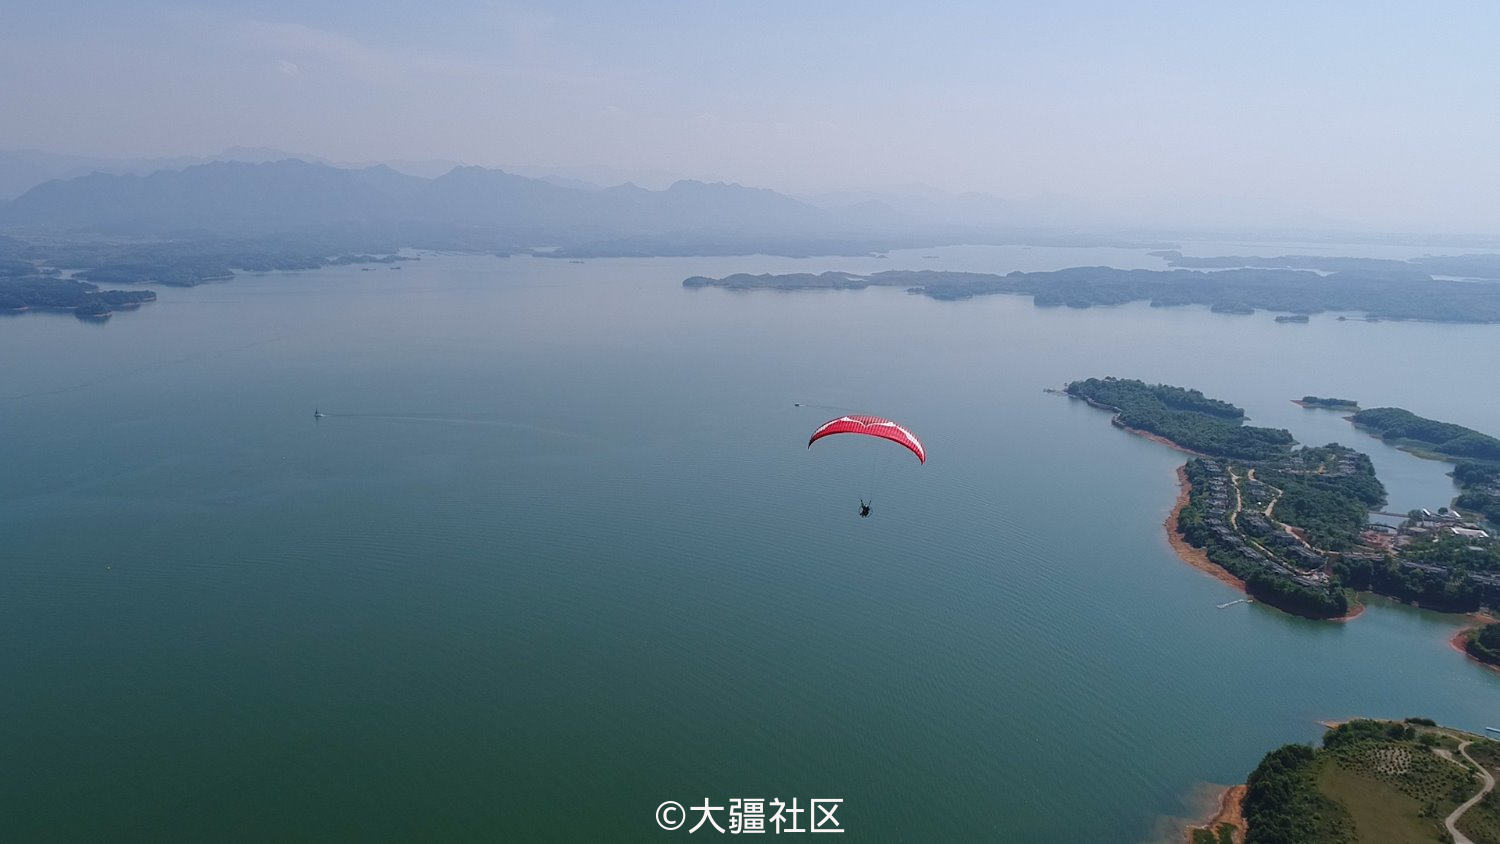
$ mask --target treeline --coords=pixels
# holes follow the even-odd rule
[[[1461,491],[1453,504],[1460,509],[1478,513],[1493,526],[1500,526],[1500,466],[1460,460],[1455,467],[1453,475]]]
[[[310,270],[333,264],[386,263],[405,259],[394,254],[411,240],[422,241],[421,236],[405,236],[378,226],[347,226],[240,238],[199,236],[174,239],[140,238],[126,241],[116,238],[80,237],[73,240],[0,238],[0,267],[23,264],[34,271],[38,265],[76,271],[74,275],[87,281],[109,284],[156,283],[177,286],[189,286],[233,277],[234,271],[255,272]],[[485,242],[487,252],[496,248],[491,241],[471,242],[444,236],[428,242],[426,248],[446,248],[468,251]]]
[[[1477,791],[1481,782],[1468,767],[1440,757],[1433,750],[1459,747],[1459,741],[1429,718],[1413,717],[1400,722],[1356,719],[1327,730],[1318,749],[1302,744],[1285,745],[1267,754],[1247,778],[1247,791],[1242,806],[1247,828],[1246,844],[1322,844],[1376,840],[1380,831],[1369,824],[1409,825],[1399,840],[1452,841],[1442,826],[1445,814]],[[1332,767],[1361,779],[1358,796],[1324,775]],[[1484,760],[1493,752],[1494,742],[1476,739],[1470,752]],[[1332,786],[1327,794],[1320,787],[1320,782]],[[1469,830],[1471,837],[1489,839]]]
[[[133,308],[156,299],[155,291],[102,290],[95,284],[49,275],[33,275],[16,277],[0,277],[0,311],[21,311],[32,308],[71,309],[80,317],[99,318],[107,316],[114,310]]]
[[[1357,409],[1359,404],[1355,400],[1307,395],[1300,398],[1300,403],[1307,406],[1340,409]]]
[[[142,263],[113,263],[75,273],[76,278],[102,283],[156,283],[173,286],[194,286],[208,281],[234,278],[229,266],[195,263],[171,264],[146,262]]]
[[[1500,665],[1500,623],[1489,623],[1470,633],[1465,645],[1467,652],[1483,662],[1494,665]]]
[[[1295,441],[1287,430],[1240,425],[1244,410],[1226,402],[1208,398],[1198,391],[1163,385],[1149,385],[1136,379],[1091,378],[1070,383],[1065,389],[1067,393],[1116,410],[1118,423],[1163,437],[1185,448],[1210,455],[1245,460],[1267,460],[1285,456]]]
[[[1302,585],[1285,576],[1263,567],[1256,567],[1245,575],[1238,575],[1245,581],[1247,593],[1264,603],[1295,615],[1316,619],[1338,619],[1349,613],[1349,601],[1343,590],[1336,586],[1317,588]]]
[[[1317,753],[1307,745],[1289,744],[1267,754],[1249,776],[1243,810],[1248,829],[1246,839],[1247,844],[1339,844],[1356,841],[1352,820],[1345,809],[1322,794],[1316,785]]]
[[[1500,254],[1473,254],[1453,256],[1427,256],[1406,260],[1300,255],[1269,257],[1251,256],[1190,257],[1173,250],[1150,253],[1167,260],[1170,266],[1176,267],[1206,269],[1250,267],[1308,269],[1327,272],[1354,271],[1394,275],[1429,274],[1469,278],[1500,279]]]
[[[1103,379],[1088,379],[1068,385],[1071,392],[1075,384],[1080,392],[1086,391],[1094,401],[1118,407],[1144,399],[1153,399],[1169,409],[1201,413],[1237,421],[1243,419],[1245,414],[1243,409],[1224,401],[1208,398],[1199,390],[1161,384],[1149,385],[1139,380],[1108,377]]]
[[[1250,313],[1257,309],[1288,313],[1351,312],[1379,318],[1471,323],[1500,323],[1500,286],[1430,278],[1423,267],[1392,272],[1389,268],[1347,268],[1325,276],[1317,272],[1294,269],[1226,269],[1208,272],[1188,270],[1127,270],[1108,267],[1081,267],[1049,272],[997,274],[895,270],[860,277],[866,286],[899,286],[939,300],[959,300],[994,294],[1032,295],[1035,305],[1082,308],[1148,302],[1154,307],[1201,305],[1222,313]],[[752,286],[771,289],[800,289],[799,284],[785,277],[765,276]],[[721,284],[723,280],[707,279],[705,286]]]
[[[1452,612],[1471,612],[1483,606],[1500,604],[1500,580],[1493,580],[1490,576],[1500,574],[1500,546],[1491,540],[1476,544],[1473,539],[1443,534],[1434,542],[1416,542],[1403,549],[1400,558],[1370,559],[1340,558],[1333,568],[1343,584],[1356,590],[1371,591],[1435,609]]]
[[[1352,416],[1355,424],[1375,432],[1384,440],[1406,440],[1424,444],[1436,453],[1449,457],[1496,461],[1500,461],[1500,440],[1466,427],[1425,418],[1400,408],[1387,407],[1362,410]]]

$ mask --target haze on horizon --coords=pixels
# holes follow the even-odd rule
[[[0,148],[114,157],[205,155],[237,145],[274,147],[342,162],[444,160],[487,165],[580,165],[735,181],[801,195],[917,184],[1017,198],[1063,196],[1110,219],[1188,223],[1221,212],[1263,224],[1475,233],[1500,225],[1500,115],[1490,104],[1500,76],[1490,42],[1500,20],[1495,4],[1264,4],[1238,9],[1175,1],[1143,7],[1074,1],[1051,4],[943,3],[916,12],[888,3],[653,4],[453,2],[439,9],[392,2],[159,2],[134,6],[64,0],[15,6],[0,37]]]

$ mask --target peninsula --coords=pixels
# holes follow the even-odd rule
[[[1128,270],[1105,267],[1080,267],[1048,272],[1013,272],[1005,275],[961,272],[894,270],[865,275],[843,272],[783,274],[735,274],[719,278],[692,276],[681,283],[688,288],[716,287],[739,291],[763,289],[788,290],[862,289],[868,287],[901,287],[911,293],[941,300],[960,300],[995,294],[1030,295],[1038,307],[1064,306],[1079,308],[1146,302],[1155,307],[1199,305],[1223,314],[1249,314],[1258,309],[1300,315],[1324,312],[1364,313],[1368,318],[1469,323],[1500,323],[1500,285],[1437,279],[1415,268],[1393,274],[1387,270],[1345,269],[1326,275],[1314,270],[1275,268],[1241,268],[1210,271],[1184,270]]]
[[[1268,753],[1249,775],[1245,786],[1229,790],[1230,801],[1241,794],[1237,812],[1219,813],[1234,820],[1188,829],[1191,844],[1211,844],[1231,837],[1248,842],[1307,842],[1311,844],[1341,844],[1359,841],[1468,841],[1484,844],[1500,843],[1500,802],[1491,796],[1500,767],[1500,742],[1458,729],[1440,726],[1428,718],[1408,718],[1403,721],[1356,719],[1330,726],[1318,747],[1291,743]]]
[[[33,309],[70,310],[81,319],[95,321],[106,319],[115,311],[136,309],[143,303],[156,301],[155,291],[102,290],[97,284],[45,274],[32,273],[24,275],[0,276],[0,313],[21,313]]]
[[[1469,459],[1500,462],[1500,440],[1463,426],[1427,419],[1402,408],[1385,407],[1366,409],[1351,417],[1354,424],[1395,445],[1419,452],[1429,452],[1443,458]]]
[[[1384,504],[1387,495],[1367,455],[1335,443],[1317,447],[1297,447],[1288,431],[1244,425],[1244,410],[1195,390],[1117,378],[1093,378],[1070,383],[1063,392],[1113,413],[1112,423],[1195,454],[1179,472],[1187,490],[1167,524],[1181,557],[1200,568],[1205,558],[1256,599],[1288,612],[1313,618],[1349,617],[1349,590],[1369,591],[1449,612],[1474,612],[1482,606],[1500,604],[1500,546],[1485,528],[1448,507],[1410,512],[1399,527],[1370,523],[1370,512]],[[1463,463],[1464,502],[1488,506],[1500,501],[1500,468]],[[1179,542],[1199,552],[1185,552]]]
[[[1366,456],[1337,445],[1295,449],[1293,436],[1286,430],[1243,425],[1243,409],[1185,388],[1117,378],[1092,378],[1067,384],[1066,393],[1113,412],[1113,424],[1159,437],[1197,455],[1182,469],[1189,495],[1168,527],[1243,584],[1247,594],[1285,611],[1313,618],[1339,618],[1349,614],[1350,602],[1341,583],[1331,574],[1329,556],[1355,547],[1369,508],[1383,503],[1386,494]]]

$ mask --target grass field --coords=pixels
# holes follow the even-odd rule
[[[1423,816],[1423,804],[1388,783],[1351,770],[1329,760],[1324,763],[1317,780],[1319,790],[1346,809],[1353,820],[1356,840],[1364,844],[1408,844],[1412,842],[1442,842],[1444,829],[1441,815],[1435,818]]]
[[[1493,790],[1485,799],[1465,813],[1458,824],[1459,831],[1467,835],[1478,844],[1500,844],[1500,796]],[[1480,740],[1469,746],[1467,753],[1494,775],[1500,778],[1500,742]]]
[[[1252,797],[1258,781],[1264,784],[1253,813],[1248,803],[1246,812],[1251,821],[1247,841],[1251,844],[1262,842],[1323,844],[1349,841],[1374,844],[1452,841],[1445,827],[1446,817],[1480,790],[1483,781],[1457,751],[1460,742],[1468,743],[1468,753],[1484,767],[1500,776],[1500,743],[1434,725],[1422,718],[1413,723],[1356,720],[1330,730],[1324,737],[1323,747],[1311,753],[1292,745],[1268,755],[1251,779]],[[1492,794],[1463,814],[1457,828],[1477,844],[1500,844],[1500,796]],[[1193,838],[1193,844],[1219,844],[1205,834]]]

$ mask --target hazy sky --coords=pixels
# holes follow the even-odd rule
[[[10,0],[0,21],[0,147],[125,156],[207,154],[232,145],[273,146],[340,160],[447,158],[482,164],[596,164],[706,175],[794,191],[920,183],[1006,195],[1063,194],[1120,205],[1144,196],[1158,207],[1176,197],[1229,197],[1378,225],[1476,230],[1500,226],[1500,3],[1172,2],[923,3],[841,2],[591,2],[557,3],[271,0],[267,2],[123,3]]]

